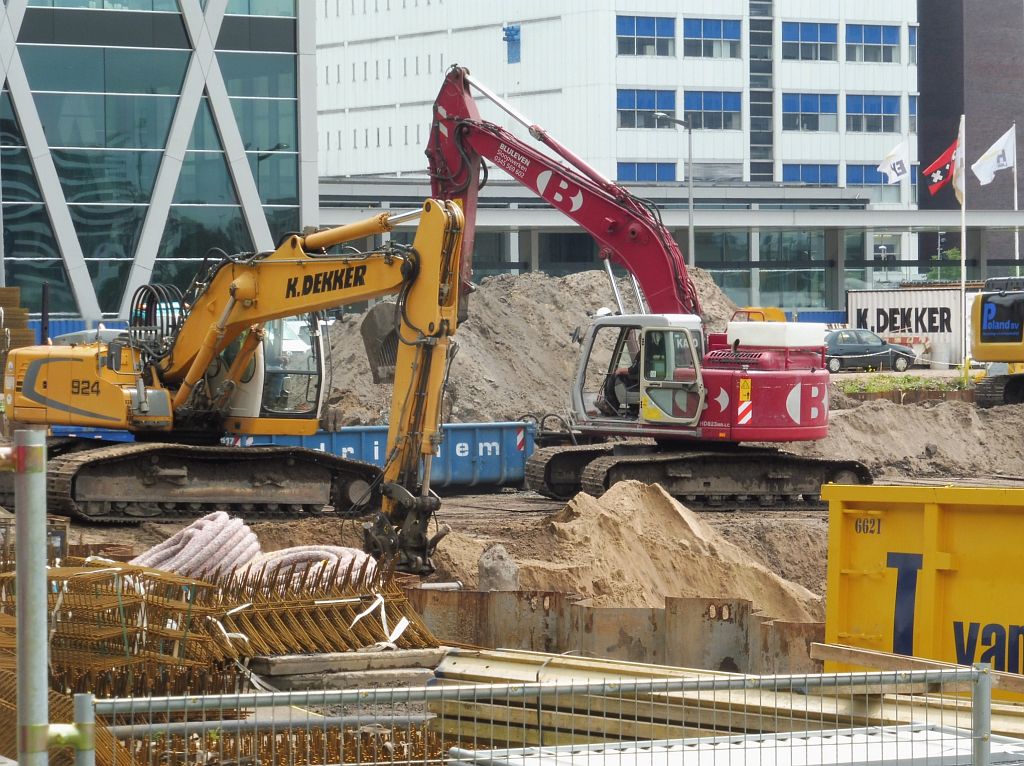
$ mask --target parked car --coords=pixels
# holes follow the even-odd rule
[[[833,373],[850,368],[864,368],[893,369],[902,373],[916,362],[915,352],[908,347],[888,343],[873,332],[859,329],[834,330],[825,336],[827,369]]]

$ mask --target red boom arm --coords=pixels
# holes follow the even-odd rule
[[[631,272],[640,284],[652,313],[701,314],[699,299],[678,246],[661,221],[656,209],[606,178],[552,138],[541,127],[529,123],[478,83],[472,83],[493,101],[529,127],[530,134],[572,164],[566,165],[529,146],[500,126],[481,120],[471,92],[467,69],[452,66],[435,101],[427,154],[432,181],[432,195],[436,198],[461,200],[465,216],[464,253],[472,253],[482,157],[490,161],[580,225],[601,245],[601,255]],[[462,279],[467,285],[471,274],[471,258],[464,257]]]

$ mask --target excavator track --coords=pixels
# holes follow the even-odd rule
[[[613,448],[612,444],[596,444],[592,445],[555,446],[536,449],[527,461],[525,468],[525,484],[527,489],[531,489],[548,498],[559,500],[568,500],[581,490],[580,477],[585,466],[593,460],[611,453]]]
[[[988,408],[1005,404],[1005,391],[1010,375],[995,375],[985,377],[977,383],[974,389],[974,400],[977,407],[982,408]]]
[[[857,461],[797,456],[769,448],[743,447],[720,451],[631,451],[626,454],[614,454],[612,445],[590,445],[582,447],[551,447],[536,451],[527,464],[527,486],[548,497],[567,499],[580,490],[598,497],[616,482],[630,480],[659,484],[691,508],[721,510],[755,504],[767,507],[819,507],[821,484],[828,483],[872,484],[870,470]],[[552,475],[556,480],[553,486],[544,484]]]
[[[290,519],[329,512],[336,517],[360,517],[379,504],[379,469],[375,466],[308,449],[276,446],[255,447],[201,446],[153,443],[136,443],[103,446],[51,456],[48,460],[47,487],[49,512],[96,523],[139,523],[145,521],[176,521],[203,516],[214,511],[225,511],[249,521]],[[13,498],[2,489],[0,499],[7,507],[13,507]]]
[[[600,456],[586,465],[581,477],[581,490],[598,497],[615,483],[628,480],[659,484],[690,507],[722,510],[736,503],[747,504],[755,502],[764,507],[789,507],[801,501],[806,505],[821,505],[820,490],[824,483],[871,484],[873,479],[867,467],[856,461],[797,456],[772,449],[741,448],[727,452],[704,451]]]

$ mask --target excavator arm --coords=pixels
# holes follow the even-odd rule
[[[651,312],[701,314],[699,299],[677,244],[662,222],[655,206],[637,197],[604,176],[550,136],[545,129],[521,115],[515,109],[470,76],[466,69],[454,65],[449,71],[435,101],[427,153],[434,197],[459,200],[466,214],[465,253],[471,253],[474,240],[475,214],[484,160],[488,160],[580,225],[598,242],[603,257],[627,270],[639,283]],[[525,143],[500,126],[481,119],[470,87],[473,87],[527,128],[532,136],[564,160],[565,164]],[[463,259],[462,283],[468,284],[472,266],[468,256]]]

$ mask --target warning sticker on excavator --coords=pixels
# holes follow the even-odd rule
[[[739,400],[742,402],[751,401],[751,378],[740,378],[739,385]]]

